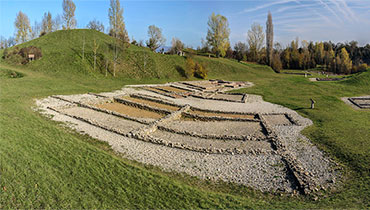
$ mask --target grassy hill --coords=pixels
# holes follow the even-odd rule
[[[21,48],[31,46],[41,47],[43,58],[27,64],[27,68],[52,73],[66,73],[99,76],[105,75],[106,67],[106,60],[112,62],[114,53],[114,39],[106,34],[93,30],[83,29],[77,29],[68,31],[62,30],[52,33],[22,44],[17,47]],[[151,52],[148,48],[139,47],[132,45],[126,46],[123,48],[118,46],[118,54],[117,77],[134,78],[142,78],[146,77],[161,78],[178,78],[181,76],[176,69],[177,65],[184,65],[184,58],[177,56],[168,55],[164,57],[156,53]],[[93,53],[94,39],[98,45],[97,56],[97,68],[93,71]],[[113,73],[113,67],[111,62],[108,66],[108,74],[110,77]]]
[[[232,184],[204,181],[182,174],[166,173],[157,168],[130,161],[112,152],[108,145],[72,131],[56,122],[52,121],[33,111],[34,99],[56,94],[73,94],[91,92],[109,91],[122,88],[124,84],[147,83],[162,83],[166,81],[184,79],[176,68],[184,65],[184,57],[155,54],[144,48],[133,46],[126,50],[140,59],[145,53],[156,63],[147,71],[136,70],[132,63],[122,67],[116,78],[111,76],[105,77],[103,71],[92,72],[91,58],[86,54],[92,49],[89,43],[95,37],[101,46],[101,53],[108,58],[113,51],[104,52],[104,46],[109,50],[110,37],[98,32],[86,30],[71,30],[52,33],[40,38],[23,44],[19,47],[34,45],[43,49],[43,58],[26,65],[10,65],[1,60],[0,71],[0,208],[96,208],[165,209],[224,208],[285,209],[310,208],[370,208],[370,111],[357,111],[342,102],[339,97],[366,95],[370,95],[370,71],[354,76],[347,80],[338,82],[310,82],[303,76],[276,74],[268,67],[250,64],[241,64],[231,60],[201,57],[195,57],[198,61],[207,63],[210,70],[210,78],[250,81],[256,84],[254,87],[237,91],[263,95],[265,100],[286,106],[313,120],[314,125],[303,131],[312,141],[338,161],[345,169],[346,180],[336,192],[324,192],[317,202],[306,196],[295,197],[283,196],[261,193],[245,187]],[[81,53],[83,36],[85,36],[86,59],[82,60]],[[317,102],[315,110],[309,109],[309,98],[314,98]],[[126,59],[122,54],[122,61]]]

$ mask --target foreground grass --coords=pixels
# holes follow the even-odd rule
[[[7,66],[0,64],[1,70],[7,69],[21,73],[25,76],[18,78],[0,77],[1,86],[0,99],[0,208],[154,208],[158,209],[169,208],[179,209],[206,208],[325,208],[369,208],[370,164],[369,150],[370,111],[355,111],[340,101],[339,97],[370,94],[369,73],[362,74],[348,81],[320,83],[309,82],[302,77],[296,76],[275,74],[267,68],[257,65],[245,65],[222,59],[212,59],[197,57],[199,61],[207,62],[210,68],[215,70],[210,72],[211,78],[252,81],[256,86],[240,91],[264,95],[265,100],[284,105],[295,110],[314,121],[314,125],[304,131],[318,146],[326,151],[343,164],[349,176],[343,187],[333,193],[327,193],[317,202],[305,197],[294,198],[282,197],[259,193],[242,186],[202,181],[182,175],[164,173],[155,168],[149,167],[123,159],[112,153],[106,145],[75,133],[33,111],[34,98],[40,98],[55,94],[72,94],[88,92],[110,91],[131,83],[143,83],[162,82],[178,79],[169,77],[162,80],[127,80],[88,76],[81,74],[48,74]],[[317,101],[317,109],[313,110],[308,109],[310,97]]]

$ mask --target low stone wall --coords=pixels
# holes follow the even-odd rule
[[[219,110],[205,109],[203,109],[191,106],[193,107],[189,108],[194,111],[199,111],[212,113],[219,114],[229,114],[246,115],[256,115],[256,113],[248,112],[237,112],[229,111],[227,112]]]
[[[304,194],[308,194],[315,190],[319,184],[312,176],[309,172],[304,169],[302,165],[294,155],[289,151],[288,147],[284,144],[264,118],[263,115],[259,115],[262,124],[268,133],[268,137],[279,155],[280,155],[293,175],[298,185],[300,192]]]
[[[173,98],[175,99],[176,97],[168,93],[164,93],[159,91],[157,91],[147,88],[141,88],[144,90],[152,92],[158,94],[168,97]],[[151,86],[150,88],[152,88]]]
[[[110,114],[114,116],[120,117],[124,119],[130,120],[141,123],[146,124],[150,124],[147,121],[142,119],[129,116],[113,111],[105,109],[100,108],[86,104],[80,103],[81,102],[71,101],[58,96],[52,96],[50,97],[65,101],[70,103],[75,104],[82,107],[91,109],[97,111],[102,112],[108,114]]]
[[[370,109],[370,97],[351,97],[353,98],[348,98],[348,100],[358,107],[362,109]],[[356,101],[361,100],[368,101],[367,103],[363,103],[361,104],[355,101],[358,100]]]
[[[166,105],[168,105],[180,108],[183,107],[183,106],[173,103],[165,101],[162,99],[158,97],[154,98],[152,97],[154,96],[148,96],[141,94],[131,94],[130,97],[132,97],[136,98],[150,101],[163,104]]]
[[[145,110],[162,114],[166,114],[165,115],[172,113],[168,110],[156,107],[152,107],[152,106],[136,102],[134,102],[120,98],[114,98],[114,101],[130,106]]]
[[[191,94],[192,97],[201,98],[201,99],[214,100],[230,102],[245,103],[246,99],[244,99],[244,95],[246,94],[230,93],[216,93],[218,94],[239,95],[243,95],[242,99],[240,100],[234,100],[222,98],[216,98],[212,96],[203,96],[201,93],[200,95],[196,94]]]
[[[234,140],[251,141],[261,141],[266,140],[250,135],[243,135],[239,136],[233,135],[211,135],[201,134],[189,131],[180,130],[176,129],[172,129],[164,126],[157,126],[158,128],[159,129],[164,131],[171,132],[182,135],[186,135],[199,138],[210,139],[230,140]]]
[[[254,122],[258,122],[261,120],[257,119],[239,118],[226,117],[216,116],[202,116],[195,114],[187,113],[185,112],[181,114],[185,117],[187,117],[201,121],[245,121]]]

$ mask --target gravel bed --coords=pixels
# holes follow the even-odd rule
[[[158,126],[160,126],[179,131],[192,132],[202,135],[214,135],[245,136],[252,136],[264,138],[265,136],[263,133],[262,128],[259,122],[253,122],[231,121],[201,121],[189,120],[185,121],[181,120],[174,120],[168,123],[159,123]]]
[[[142,109],[127,105],[121,103],[114,102],[112,103],[99,104],[95,106],[102,109],[105,109],[118,112],[119,113],[133,117],[140,118],[159,119],[165,116],[166,115],[155,112],[150,111]]]
[[[289,149],[289,150],[297,159],[301,163],[305,170],[309,172],[311,176],[323,186],[329,189],[340,175],[339,169],[334,162],[315,146],[310,142],[308,138],[300,134],[303,127],[299,126],[275,126],[274,128],[276,133],[278,134]]]
[[[264,141],[250,141],[230,140],[210,139],[206,139],[189,136],[182,135],[165,131],[157,130],[149,134],[149,136],[157,138],[164,139],[171,142],[186,145],[188,149],[192,147],[196,148],[205,149],[212,148],[216,150],[226,150],[231,151],[240,150],[245,151],[245,153],[273,153],[270,142]]]
[[[60,110],[63,113],[72,116],[85,119],[96,123],[105,127],[109,127],[113,130],[115,130],[119,131],[123,133],[127,133],[133,130],[144,126],[141,124],[137,122],[124,119],[115,116],[100,112],[95,111],[87,108],[79,107],[71,107],[73,108],[68,108]]]
[[[268,123],[270,123],[272,125],[290,125],[292,124],[288,118],[284,114],[281,114],[277,115],[264,115],[264,117]]]
[[[243,95],[237,95],[221,94],[216,94],[211,98],[220,99],[235,101],[242,101],[243,97]]]

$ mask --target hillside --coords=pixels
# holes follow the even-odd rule
[[[77,29],[68,31],[64,30],[57,31],[16,46],[19,49],[30,46],[35,46],[42,49],[42,58],[26,64],[27,69],[55,74],[53,73],[88,75],[96,77],[107,76],[112,78],[113,72],[114,38],[98,31],[86,29]],[[116,75],[117,78],[133,79],[154,78],[158,79],[173,80],[185,79],[183,73],[185,66],[185,57],[181,57],[176,55],[164,55],[150,51],[148,48],[140,47],[134,45],[130,45],[123,48],[118,48],[118,61]],[[195,60],[207,63],[210,70],[209,74],[212,77],[223,76],[228,71],[233,74],[240,69],[240,66],[231,65],[219,61],[223,59],[210,59],[196,56]],[[97,54],[97,65],[94,72],[93,65],[94,60],[93,53],[94,39],[98,47]],[[14,47],[9,50],[10,52],[16,48]]]
[[[185,65],[185,59],[178,56],[155,54],[145,49],[130,45],[126,58],[123,54],[121,59],[127,61],[115,79],[111,75],[105,76],[105,71],[92,72],[91,57],[91,44],[88,40],[96,39],[100,46],[100,53],[108,58],[113,52],[108,50],[111,37],[98,32],[87,30],[73,30],[56,32],[23,44],[17,47],[36,45],[43,50],[43,58],[26,65],[11,65],[0,62],[0,208],[77,208],[188,209],[210,208],[217,209],[246,209],[250,208],[261,209],[354,208],[364,209],[369,207],[370,181],[370,156],[369,152],[370,112],[354,110],[341,101],[339,97],[350,96],[370,95],[370,71],[352,76],[347,80],[336,82],[310,82],[304,76],[276,74],[269,67],[252,64],[243,64],[227,59],[196,57],[197,61],[208,63],[211,78],[254,82],[255,86],[237,92],[263,95],[264,100],[285,106],[312,120],[315,124],[303,131],[313,142],[343,166],[345,178],[344,182],[335,192],[321,192],[322,196],[315,201],[310,197],[302,196],[296,197],[267,194],[239,185],[199,180],[188,175],[164,172],[157,168],[134,162],[112,152],[110,146],[88,136],[79,134],[48,119],[33,110],[35,98],[41,98],[57,94],[71,94],[110,91],[122,88],[123,85],[141,83],[160,83],[176,80],[185,80],[175,67]],[[129,63],[130,54],[138,61],[144,55],[149,55],[152,61],[150,70],[142,71],[134,63]],[[82,60],[81,55],[83,34],[86,38],[86,59]],[[315,110],[309,109],[310,97],[317,101]]]

